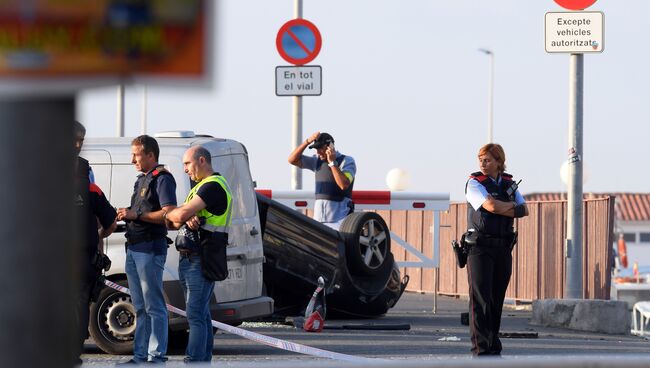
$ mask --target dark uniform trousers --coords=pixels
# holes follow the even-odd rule
[[[498,334],[500,328],[502,308],[512,271],[512,260],[511,249],[505,240],[498,239],[490,239],[490,244],[478,244],[470,248],[467,262],[469,291],[469,304],[470,334],[472,346],[472,354],[477,355],[500,355],[502,347]]]

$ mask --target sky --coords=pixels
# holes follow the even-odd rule
[[[501,0],[481,1],[459,0],[303,0],[303,17],[318,26],[324,42],[320,54],[309,65],[322,65],[322,96],[303,98],[303,138],[318,130],[333,134],[338,151],[356,158],[355,190],[387,190],[386,177],[389,170],[400,167],[411,176],[408,191],[449,193],[453,201],[463,200],[464,185],[469,174],[478,170],[477,150],[487,142],[489,58],[477,49],[488,48],[495,54],[494,112],[493,141],[505,147],[507,171],[522,180],[520,192],[567,191],[560,177],[560,166],[567,160],[569,122],[569,54],[546,54],[544,47],[544,13],[564,10],[551,0]],[[189,130],[242,142],[248,148],[252,174],[260,189],[291,190],[291,169],[286,160],[291,150],[292,98],[275,96],[275,66],[290,65],[279,56],[274,42],[281,25],[293,18],[293,0],[217,0],[214,7],[213,72],[211,88],[178,86],[164,81],[148,87],[147,134],[171,130]],[[650,75],[647,71],[650,57],[648,20],[650,0],[599,0],[587,10],[605,13],[604,53],[584,56],[584,192],[649,192],[650,174],[642,160],[650,156]],[[116,136],[116,86],[83,90],[77,97],[77,118],[87,126],[88,137]],[[142,85],[126,86],[126,136],[141,135]],[[303,177],[304,189],[314,189],[313,173],[305,171]]]

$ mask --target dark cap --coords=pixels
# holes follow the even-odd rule
[[[317,149],[327,145],[331,143],[335,143],[333,138],[330,134],[326,133],[321,133],[318,137],[309,147],[310,149],[314,148]]]

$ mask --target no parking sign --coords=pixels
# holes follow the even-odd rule
[[[307,20],[299,18],[287,22],[279,29],[276,39],[276,46],[281,57],[288,62],[295,65],[304,65],[314,60],[319,53],[322,45],[322,40],[320,32],[314,24]]]

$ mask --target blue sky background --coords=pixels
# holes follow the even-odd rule
[[[333,134],[337,149],[356,158],[358,168],[355,189],[386,189],[386,173],[397,166],[411,173],[410,191],[449,192],[453,200],[462,200],[466,176],[477,169],[476,152],[487,139],[488,56],[477,51],[481,46],[495,52],[494,140],[506,149],[508,170],[522,180],[521,191],[566,191],[559,174],[561,164],[567,159],[569,55],[544,52],[544,12],[563,10],[551,0],[442,1],[438,0],[303,0],[303,16],[318,26],[324,40],[320,55],[310,64],[323,66],[323,96],[303,98],[303,132],[305,137],[318,129]],[[216,0],[215,13],[213,89],[172,86],[149,86],[148,132],[185,129],[241,141],[249,150],[252,173],[260,188],[290,190],[290,167],[285,160],[291,150],[292,98],[275,96],[275,66],[288,64],[276,53],[275,36],[282,24],[293,17],[293,0]],[[650,117],[649,28],[650,0],[599,0],[590,9],[605,12],[605,40],[604,53],[585,55],[584,124],[584,160],[588,174],[584,190],[599,192],[612,191],[647,192],[650,174],[645,161],[650,155]],[[88,136],[115,136],[116,100],[115,86],[82,91],[78,99],[78,118],[88,127]],[[126,103],[126,135],[140,135],[141,86],[127,86]],[[303,173],[304,189],[313,189],[313,174]]]

